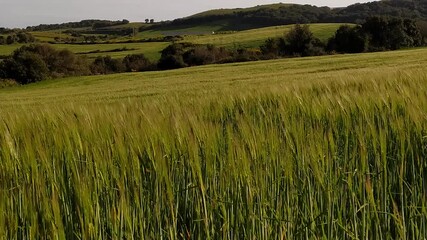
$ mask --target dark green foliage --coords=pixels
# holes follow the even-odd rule
[[[427,38],[427,21],[417,21],[417,26],[420,32],[420,33],[424,39]]]
[[[165,48],[161,53],[161,57],[158,63],[158,68],[163,70],[180,68],[187,67],[187,65],[184,61],[183,57],[184,53],[196,45],[189,43],[174,43]]]
[[[301,25],[297,24],[287,33],[285,37],[286,43],[286,54],[293,56],[306,56],[321,55],[325,52],[322,50],[324,47],[320,40],[316,38],[310,30],[308,25]]]
[[[125,66],[122,62],[121,60],[111,58],[111,56],[98,56],[94,61],[90,67],[92,73],[95,74],[108,74],[124,72],[125,70]]]
[[[422,36],[417,26],[415,21],[407,19],[391,18],[373,17],[368,19],[362,26],[362,30],[369,36],[371,50],[392,50],[399,49],[403,47],[409,47],[420,46],[422,43]]]
[[[49,70],[47,66],[40,56],[34,53],[26,51],[16,53],[12,56],[4,60],[0,67],[2,71],[6,78],[14,79],[21,84],[26,84],[41,81],[49,77]]]
[[[8,44],[8,45],[16,43],[31,43],[36,42],[36,39],[30,34],[26,32],[20,31],[18,32],[13,32],[5,38],[2,36],[0,36],[0,45]]]
[[[14,79],[21,84],[25,84],[45,80],[43,79],[59,77],[83,75],[89,74],[89,70],[86,60],[67,50],[63,50],[59,51],[54,49],[48,45],[27,45],[29,46],[24,46],[18,49],[10,56],[6,58],[0,66],[0,78],[5,78]]]
[[[162,56],[158,63],[158,68],[162,70],[167,70],[180,68],[187,67],[187,66],[184,61],[182,55],[165,55],[167,56]]]
[[[127,72],[145,71],[148,70],[153,69],[153,64],[146,58],[144,54],[132,54],[134,55],[130,55],[126,56],[123,60],[123,63]]]
[[[27,27],[26,30],[31,31],[43,31],[54,30],[70,28],[80,28],[91,27],[98,28],[112,26],[121,25],[129,23],[129,21],[125,19],[120,21],[100,20],[83,20],[79,22],[72,22],[60,24],[43,24],[36,26]]]
[[[87,66],[87,62],[84,58],[77,56],[69,50],[57,50],[46,44],[38,44],[34,45],[24,46],[16,50],[15,54],[18,52],[31,52],[37,54],[45,63],[49,70],[51,76],[54,77],[72,76],[85,75],[89,73],[89,69]]]
[[[200,45],[194,47],[183,54],[183,59],[185,63],[189,66],[193,66],[210,64],[219,62],[229,57],[230,55],[230,51],[229,51],[224,48],[219,48],[212,45]]]
[[[368,45],[368,39],[366,35],[359,26],[353,27],[346,25],[344,25],[339,28],[335,34],[328,42],[328,51],[335,51],[341,53],[357,53],[366,52]]]
[[[162,56],[158,63],[158,68],[163,70],[181,68],[185,67],[219,63],[243,62],[259,60],[261,57],[261,52],[257,50],[251,50],[242,48],[238,48],[235,50],[230,50],[223,48],[219,48],[212,45],[197,45],[185,43],[176,43],[169,46],[162,51]]]
[[[6,44],[10,45],[11,44],[15,43],[16,40],[14,36],[10,35],[8,36],[7,36],[6,40]]]
[[[285,38],[270,38],[266,40],[264,44],[260,46],[260,49],[263,55],[266,56],[270,58],[274,58],[276,56],[283,56],[285,55],[286,43],[284,39]]]

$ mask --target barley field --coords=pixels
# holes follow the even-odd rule
[[[350,55],[342,55],[205,66],[164,72],[135,73],[53,80],[28,86],[0,89],[0,239],[424,239],[427,234],[427,48],[403,51]]]

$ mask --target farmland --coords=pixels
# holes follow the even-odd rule
[[[204,33],[208,32],[208,34],[186,36],[182,42],[190,42],[198,44],[215,44],[215,45],[229,48],[242,47],[259,47],[268,38],[282,37],[285,33],[291,29],[292,25],[271,27],[242,31],[231,32],[223,34],[212,34],[211,28],[202,27],[182,28],[158,30],[149,30],[138,34],[137,38],[154,37],[162,36],[165,34],[191,34]],[[160,51],[171,43],[165,42],[148,42],[146,43],[121,43],[99,44],[87,44],[83,45],[73,44],[52,44],[53,47],[60,49],[67,49],[75,53],[82,54],[90,58],[94,58],[100,56],[108,55],[114,58],[122,58],[130,54],[136,54],[143,53],[150,59],[156,62],[160,57]],[[310,28],[317,37],[324,41],[331,37],[341,24],[312,24]],[[0,55],[4,56],[12,53],[16,49],[23,45],[21,44],[13,45],[0,45]],[[54,36],[59,36],[57,32],[51,32],[36,32],[32,34],[41,41]],[[120,49],[125,47],[127,51],[120,51],[112,52],[112,50]]]
[[[135,73],[60,79],[0,90],[0,192],[4,197],[0,198],[0,235],[5,239],[71,238],[90,239],[285,239],[421,239],[427,235],[427,217],[425,189],[427,147],[427,48],[390,52],[303,58],[196,67],[164,72]]]

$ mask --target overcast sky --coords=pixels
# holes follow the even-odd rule
[[[170,20],[207,10],[222,8],[250,7],[262,4],[276,3],[281,0],[178,0],[79,0],[0,0],[0,27],[23,27],[37,25],[43,23],[60,23],[72,21],[79,21],[85,19],[103,19],[116,20],[127,19],[131,21],[142,21],[147,18],[158,20]],[[340,0],[291,0],[282,2],[288,2],[321,6],[340,7],[359,2],[368,2],[366,1]]]

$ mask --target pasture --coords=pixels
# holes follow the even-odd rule
[[[7,239],[95,239],[372,239],[421,239],[427,235],[427,204],[425,192],[427,145],[427,48],[392,52],[303,58],[196,67],[171,71],[122,74],[62,79],[0,90],[0,238]]]
[[[295,25],[286,25],[282,26],[279,26],[262,28],[228,33],[220,34],[208,34],[201,36],[187,36],[184,41],[200,44],[213,44],[218,46],[229,47],[235,47],[237,46],[255,48],[261,46],[267,38],[273,38],[282,37]],[[325,42],[331,37],[332,37],[341,24],[331,24],[310,24],[310,29],[316,37]]]
[[[251,48],[256,48],[263,44],[267,38],[283,37],[287,31],[291,29],[292,25],[262,28],[250,30],[215,34],[211,33],[220,27],[216,25],[214,26],[201,26],[175,29],[152,30],[148,30],[138,33],[137,38],[145,38],[160,37],[166,35],[188,34],[182,42],[189,42],[197,44],[212,44],[223,47],[232,48],[240,47]],[[114,58],[122,58],[130,54],[136,54],[143,53],[151,60],[155,61],[159,59],[161,50],[170,44],[166,42],[148,42],[146,43],[121,43],[99,44],[88,44],[84,45],[70,44],[52,44],[52,46],[61,49],[67,49],[75,53],[83,54],[91,58],[108,55]],[[328,38],[332,36],[341,24],[311,24],[310,27],[315,36],[326,42]],[[33,32],[34,35],[42,41],[50,38],[59,37],[59,33],[54,31],[49,31],[45,32]],[[21,44],[13,45],[0,45],[0,55],[5,56],[10,54],[16,49],[23,45]],[[122,51],[110,52],[113,50],[127,47],[128,51]],[[133,38],[121,38],[118,40],[128,40]]]

